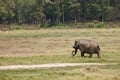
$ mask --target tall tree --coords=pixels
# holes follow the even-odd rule
[[[11,22],[14,16],[15,16],[14,12],[10,7],[13,6],[12,2],[8,0],[0,0],[0,4],[1,2],[0,7],[0,23],[10,23],[10,20]],[[11,3],[11,6],[10,5]]]
[[[120,14],[119,16],[120,10],[120,0],[0,0],[0,23],[20,23],[20,22],[24,23],[39,24],[45,24],[49,23],[56,24],[70,22],[75,22],[91,20],[97,19],[101,21],[112,20],[119,20],[120,18]]]
[[[78,21],[80,16],[79,17],[80,13],[80,2],[79,4],[77,0],[72,0],[70,7],[72,13],[71,13],[73,17],[71,18],[73,18],[75,23]]]
[[[79,1],[81,4],[81,13],[82,21],[86,21],[87,17],[87,0],[81,0]]]
[[[34,9],[34,12],[30,13],[32,14],[32,19],[34,19],[34,22],[38,24],[38,23],[42,23],[44,20],[45,16],[43,12],[45,2],[43,1],[45,0],[38,0],[34,1],[36,2]]]

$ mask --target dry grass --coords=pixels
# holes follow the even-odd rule
[[[102,51],[106,52],[110,50],[112,52],[119,52],[120,38],[120,29],[118,28],[116,29],[69,29],[65,30],[61,29],[53,29],[31,30],[24,30],[14,31],[0,32],[0,55],[2,56],[7,54],[8,55],[16,55],[39,54],[37,55],[44,54],[56,54],[58,55],[71,53],[73,42],[74,44],[74,40],[79,39],[91,39],[95,40],[100,44],[101,48]]]
[[[97,67],[93,67],[89,66],[87,67],[73,67],[61,68],[57,68],[43,69],[27,70],[11,70],[1,71],[0,74],[0,79],[3,80],[120,80],[120,76],[119,78],[120,73],[120,69],[103,68]]]
[[[113,63],[117,63],[119,64],[114,66],[98,67],[89,67],[91,66],[85,67],[76,67],[58,68],[52,69],[54,68],[49,69],[45,69],[29,70],[12,70],[0,71],[0,80],[120,80],[120,76],[119,78],[120,72],[120,29],[118,28],[112,28],[110,29],[61,29],[51,29],[31,30],[24,30],[10,31],[6,31],[4,32],[0,31],[0,65],[24,64],[38,64],[43,63],[70,62],[89,62],[108,63],[106,62]],[[92,39],[97,41],[101,48],[101,58],[99,60],[95,54],[92,59],[88,58],[81,58],[79,53],[75,57],[74,59],[71,55],[71,53],[73,44],[75,39]]]
[[[120,39],[120,29],[118,28],[112,28],[110,29],[50,29],[32,30],[22,30],[8,31],[2,32],[4,31],[0,31],[0,61],[1,59],[0,65],[19,64],[36,64],[43,63],[62,62],[120,62]],[[80,58],[80,52],[78,52],[77,57],[73,59],[71,56],[72,47],[75,39],[92,39],[96,41],[97,41],[101,48],[101,53],[102,59],[96,59],[97,55],[94,55],[92,59],[84,59]],[[47,60],[44,60],[45,59]],[[68,60],[65,60],[66,59]]]

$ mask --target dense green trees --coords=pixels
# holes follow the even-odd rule
[[[42,26],[46,26],[44,24],[52,25],[55,24],[70,22],[81,22],[95,20],[103,21],[114,20],[120,20],[120,0],[0,0],[0,24],[6,23],[5,24],[15,23],[19,24],[22,23],[37,24],[41,24]]]

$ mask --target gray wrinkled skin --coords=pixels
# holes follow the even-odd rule
[[[72,51],[72,55],[75,56],[77,54],[78,48],[81,52],[81,57],[84,57],[84,54],[87,53],[88,53],[90,58],[91,58],[93,54],[97,54],[99,59],[100,57],[100,48],[98,44],[93,40],[88,40],[83,39],[79,40],[76,40],[74,43],[74,47],[73,45],[74,51]]]

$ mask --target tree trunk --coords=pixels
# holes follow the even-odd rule
[[[64,3],[62,6],[62,22],[64,25]]]

